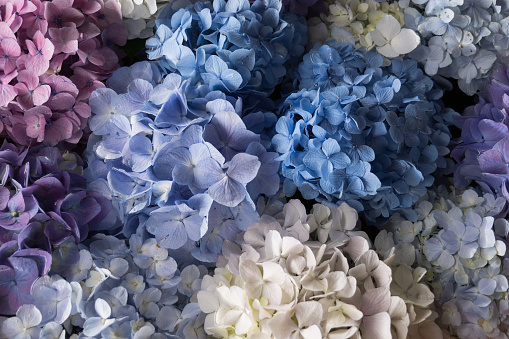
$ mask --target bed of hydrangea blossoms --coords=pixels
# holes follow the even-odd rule
[[[509,239],[509,68],[507,56],[509,8],[504,1],[464,0],[212,0],[3,0],[0,7],[0,339],[75,338],[252,338],[256,339],[375,338],[509,338],[509,268],[507,246]]]

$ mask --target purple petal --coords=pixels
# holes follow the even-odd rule
[[[22,249],[24,250],[19,250],[12,256],[29,258],[35,261],[38,267],[38,275],[41,276],[45,275],[49,272],[51,265],[52,261],[52,257],[51,253],[44,251],[40,249]]]
[[[7,204],[9,200],[10,194],[9,189],[3,186],[0,186],[0,210],[4,210],[7,206]]]
[[[8,205],[9,211],[14,212],[23,212],[25,209],[25,204],[22,193],[18,192],[9,200]]]
[[[9,260],[14,270],[15,274],[15,278],[16,284],[22,293],[29,294],[32,286],[35,281],[38,277],[38,269],[36,263],[32,259],[12,256]]]
[[[498,151],[493,149],[494,150],[489,150],[485,152],[479,156],[479,163],[481,171],[485,173],[502,174],[506,174],[508,170],[507,164],[505,162],[502,154]]]
[[[49,241],[45,234],[48,224],[46,223],[45,227],[39,222],[35,221],[28,224],[26,228],[21,231],[18,237],[18,245],[20,249],[37,248],[50,252],[51,250],[51,246]]]
[[[15,277],[15,275],[14,271],[11,267],[3,265],[0,265],[0,296],[4,296],[8,294],[11,289],[12,285],[12,281],[14,281]]]

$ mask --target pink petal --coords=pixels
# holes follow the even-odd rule
[[[31,114],[33,115],[25,116],[26,128],[26,135],[31,138],[37,139],[38,142],[42,141],[44,137],[45,127],[45,123],[46,125],[45,119],[42,115],[36,114]]]
[[[79,7],[83,13],[89,15],[97,12],[101,10],[102,8],[101,4],[98,1],[94,0],[77,0],[73,2],[74,7]]]
[[[15,86],[18,92],[17,101],[22,108],[25,109],[29,109],[33,107],[34,106],[32,97],[26,85],[22,83],[17,83]]]
[[[28,90],[32,90],[36,88],[38,86],[39,82],[39,78],[27,70],[24,70],[19,72],[17,78],[18,82],[25,84]]]
[[[84,40],[88,40],[89,39],[97,36],[100,35],[101,31],[95,24],[91,23],[86,23],[79,27],[78,30],[83,35],[82,39]]]
[[[48,39],[46,38],[44,42],[44,44],[41,50],[41,54],[48,60],[50,60],[54,53],[54,46],[52,42]]]
[[[59,93],[53,96],[50,100],[48,104],[49,107],[54,110],[58,110],[63,111],[71,109],[72,107],[75,103],[75,99],[71,94],[63,92],[64,93]]]
[[[6,106],[16,97],[17,93],[17,89],[13,86],[6,84],[0,84],[0,106]]]
[[[61,18],[63,22],[68,23],[73,23],[78,27],[82,25],[84,23],[85,19],[84,15],[78,10],[70,7],[70,8],[63,9]]]
[[[32,56],[37,54],[37,47],[34,43],[34,42],[30,40],[26,40],[25,42],[28,49],[30,55]]]
[[[78,102],[74,107],[74,112],[76,112],[80,117],[85,118],[89,118],[91,115],[91,109],[89,105],[81,102]]]
[[[46,85],[41,85],[36,88],[33,92],[32,97],[33,95],[33,101],[34,105],[39,106],[43,104],[48,100],[50,96],[51,90],[50,86]]]
[[[9,38],[5,38],[1,41],[0,45],[5,55],[12,56],[18,56],[21,54],[21,50],[19,45],[15,39]]]
[[[45,2],[45,5],[44,16],[48,22],[54,25],[61,14],[61,11],[59,7],[53,2]]]
[[[27,70],[31,71],[34,75],[38,76],[43,74],[48,70],[49,66],[49,61],[41,54],[37,54],[39,55],[32,56],[26,59],[25,66]]]
[[[36,50],[40,50],[44,47],[45,43],[45,39],[43,34],[39,31],[37,31],[34,35],[32,39],[36,48]]]
[[[72,133],[72,124],[70,120],[66,117],[62,117],[55,121],[50,125],[46,125],[44,144],[50,146],[55,146],[59,142],[67,139],[71,137]]]
[[[12,31],[8,24],[4,22],[0,22],[0,39],[9,38],[16,39],[16,37],[14,33]]]

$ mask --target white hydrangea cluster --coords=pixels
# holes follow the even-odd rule
[[[391,293],[392,274],[391,269],[370,247],[366,235],[354,230],[357,220],[357,212],[345,204],[332,211],[324,205],[315,205],[311,214],[306,216],[304,208],[298,201],[292,200],[285,207],[283,211],[274,217],[263,215],[257,224],[251,225],[243,235],[242,245],[235,247],[233,243],[224,244],[225,267],[216,268],[214,276],[203,276],[200,291],[190,300],[196,300],[201,310],[205,313],[204,329],[207,334],[217,338],[379,338],[408,338],[410,322],[419,320],[408,306],[413,303],[423,308],[431,303],[433,295],[423,284],[418,283],[419,277],[410,277],[410,287],[406,276],[398,295]],[[420,318],[428,319],[426,315],[419,314]],[[408,273],[399,270],[398,275]]]
[[[341,41],[350,42],[357,47],[376,48],[379,53],[388,58],[392,58],[409,53],[419,45],[421,39],[414,31],[402,27],[404,23],[404,9],[408,7],[409,1],[405,0],[390,2],[377,2],[373,0],[334,0],[328,3],[328,10],[319,17],[310,18],[308,22],[308,38],[310,47],[319,42],[322,43],[330,39]]]
[[[116,0],[120,5],[124,20],[124,25],[128,30],[128,39],[133,39],[140,38],[145,39],[150,37],[154,34],[155,20],[162,9],[168,2],[172,2],[171,8],[176,11],[177,10],[185,7],[195,2],[192,0]]]
[[[507,279],[509,267],[509,259],[505,258],[506,251],[505,244],[509,231],[509,221],[496,217],[504,210],[506,203],[504,198],[496,198],[491,194],[478,195],[475,190],[456,191],[442,186],[435,192],[429,191],[416,206],[418,219],[415,223],[395,215],[385,229],[379,233],[374,244],[376,250],[392,268],[393,276],[392,293],[401,297],[407,302],[413,300],[402,297],[402,292],[413,288],[408,277],[418,277],[431,286],[434,294],[428,296],[431,303],[435,298],[441,307],[439,325],[454,337],[462,338],[485,337],[507,338],[507,328],[509,311],[507,295],[509,284]]]

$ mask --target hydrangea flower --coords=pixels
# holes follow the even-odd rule
[[[472,182],[477,183],[484,192],[493,193],[498,197],[509,199],[506,177],[509,159],[506,149],[508,144],[507,139],[508,128],[506,116],[506,98],[508,91],[509,80],[506,67],[501,67],[494,72],[484,94],[479,96],[479,103],[466,109],[462,117],[456,119],[456,124],[461,130],[461,137],[452,151],[451,155],[457,163],[454,173],[454,183],[459,188],[465,188]]]
[[[355,49],[350,43],[332,42],[315,46],[304,58],[298,69],[298,85],[301,91],[295,91],[287,97],[279,112],[281,116],[276,126],[276,135],[271,142],[283,162],[281,172],[284,178],[284,193],[291,197],[298,189],[305,199],[313,199],[331,206],[345,202],[364,214],[371,221],[382,223],[398,210],[413,220],[417,219],[412,206],[433,182],[433,173],[437,171],[449,171],[452,164],[443,157],[449,152],[448,147],[451,135],[448,127],[457,113],[443,107],[439,102],[442,92],[417,66],[416,61],[395,59],[389,66],[383,66],[383,58],[378,52]]]
[[[422,289],[422,283],[416,283],[421,279],[430,287],[433,294],[426,294],[426,300],[433,301],[441,308],[441,325],[459,338],[470,338],[473,332],[480,337],[500,334],[502,317],[498,316],[500,302],[505,299],[505,294],[509,286],[505,273],[507,269],[505,259],[508,224],[505,219],[494,219],[506,206],[506,199],[487,193],[480,195],[472,189],[457,191],[440,186],[437,191],[430,191],[422,197],[416,208],[418,212],[418,221],[410,222],[397,215],[387,225],[387,230],[380,232],[375,241],[377,252],[390,259],[393,272],[399,272],[401,282],[391,287],[401,298],[410,300],[414,306],[416,316],[426,315],[418,303],[424,299],[414,297],[417,290],[411,293],[411,289]],[[414,225],[415,237],[404,236],[409,223]],[[409,284],[404,281],[413,276],[413,283]],[[404,290],[408,291],[403,297]],[[429,272],[426,276],[425,269]]]
[[[196,331],[199,338],[205,338],[203,330],[203,317],[199,317],[200,309],[196,303],[190,303],[190,297],[199,291],[201,278],[209,272],[204,266],[188,265],[180,269],[173,258],[168,255],[168,251],[159,247],[153,238],[143,238],[134,234],[129,240],[121,240],[116,237],[98,234],[79,245],[80,253],[86,253],[85,257],[93,257],[93,264],[84,269],[85,274],[79,277],[63,279],[58,275],[77,270],[78,266],[83,267],[81,261],[76,259],[66,266],[60,265],[68,258],[59,254],[63,248],[72,248],[71,252],[78,251],[78,247],[73,241],[68,241],[56,247],[53,255],[56,264],[49,275],[38,279],[33,285],[32,301],[20,307],[13,318],[0,319],[0,338],[10,338],[22,333],[33,338],[45,337],[54,338],[73,337],[72,333],[80,332],[89,337],[110,337],[122,335],[127,338],[152,337],[158,338],[170,335],[177,338],[187,338],[186,333]]]
[[[2,121],[0,128],[0,135],[9,136],[18,144],[26,146],[42,143],[47,146],[54,146],[60,142],[77,143],[83,138],[90,112],[87,102],[92,91],[105,85],[101,82],[109,77],[118,66],[119,60],[116,46],[125,44],[127,37],[127,31],[121,24],[120,6],[114,1],[93,1],[87,6],[81,1],[23,1],[3,2],[0,11],[6,15],[0,24],[1,37],[0,50],[2,57],[0,64],[2,89],[0,93],[0,114]]]
[[[0,227],[3,238],[0,253],[1,276],[4,286],[0,292],[0,303],[3,314],[14,314],[19,306],[31,301],[36,293],[33,284],[36,279],[47,274],[52,264],[52,248],[70,240],[78,243],[86,238],[89,232],[107,230],[118,226],[116,217],[107,198],[91,189],[87,189],[85,180],[82,175],[82,161],[76,154],[67,152],[63,153],[57,149],[39,147],[21,150],[5,141],[0,148],[0,166],[4,174],[1,182]],[[75,256],[69,255],[68,260],[73,260]],[[36,280],[41,283],[45,277]],[[50,315],[45,313],[43,318]],[[17,282],[13,287],[12,282]],[[51,307],[47,304],[43,307]]]
[[[504,64],[507,56],[505,46],[507,42],[505,38],[507,27],[505,23],[508,12],[507,6],[500,6],[493,2],[487,1],[475,1],[471,2],[455,1],[444,1],[412,0],[404,11],[404,26],[413,30],[421,36],[422,45],[409,56],[426,65],[426,73],[431,76],[437,74],[458,79],[458,84],[462,91],[470,95],[483,90],[491,70],[499,64]],[[428,51],[433,52],[430,60]]]
[[[279,190],[279,183],[277,154],[269,151],[260,143],[260,136],[248,129],[248,112],[243,112],[241,99],[235,99],[219,91],[202,86],[198,91],[190,85],[190,81],[175,73],[163,75],[155,62],[140,62],[129,68],[121,68],[110,80],[111,88],[98,90],[91,95],[90,104],[93,109],[91,121],[92,136],[88,145],[90,153],[87,175],[95,185],[101,185],[106,195],[111,196],[117,214],[124,223],[125,236],[146,231],[154,236],[159,246],[168,249],[187,252],[189,257],[212,263],[216,260],[223,239],[239,232],[247,226],[243,224],[257,217],[254,201],[262,194],[273,197]],[[231,230],[218,235],[214,229],[219,226],[216,220],[225,218],[216,214],[219,210],[230,218],[239,220]]]
[[[308,20],[309,29],[308,34],[311,48],[316,42],[325,43],[328,39],[353,43],[356,47],[375,48],[383,56],[390,59],[409,53],[421,44],[419,34],[408,28],[403,28],[405,15],[404,11],[409,2],[401,1],[386,2],[366,1],[353,0],[353,1],[338,0],[327,2],[328,10],[319,17],[315,17]]]
[[[128,29],[128,39],[133,39],[140,38],[145,39],[149,37],[153,34],[153,29],[155,25],[155,19],[160,11],[169,1],[167,0],[150,0],[146,1],[130,0],[116,0],[120,6],[123,19],[122,23]],[[189,1],[183,1],[183,5],[180,1],[172,1],[172,6],[178,6],[183,7],[188,5]]]
[[[226,338],[231,332],[240,337],[258,336],[269,338],[282,338],[352,336],[358,335],[385,338],[406,338],[409,330],[410,318],[407,308],[405,293],[392,293],[391,270],[370,247],[364,235],[351,235],[338,242],[309,227],[320,219],[322,225],[332,223],[334,231],[352,229],[357,220],[356,212],[345,204],[331,212],[325,205],[315,205],[313,214],[307,216],[295,199],[285,206],[285,216],[278,214],[273,217],[262,215],[259,222],[249,227],[243,235],[242,247],[229,243],[223,249],[225,267],[216,267],[214,274],[202,277],[201,288],[196,295],[199,308],[206,314],[204,329],[207,334],[220,338]],[[425,309],[432,301],[421,297],[432,293],[423,284],[417,284],[408,295],[416,296],[415,301]],[[416,325],[424,321],[434,324],[431,313],[412,323]],[[303,227],[304,233],[296,232],[297,227]]]
[[[165,6],[156,21],[155,35],[148,39],[146,44],[149,60],[158,60],[168,73],[175,72],[190,81],[190,86],[195,87],[206,85],[212,90],[221,90],[228,94],[245,97],[253,94],[268,96],[282,80],[291,61],[300,57],[304,51],[305,42],[305,26],[296,16],[282,14],[282,3],[256,1],[251,4],[246,0],[238,0],[226,2],[220,0],[212,2],[198,2],[183,9],[173,9],[170,4]]]

